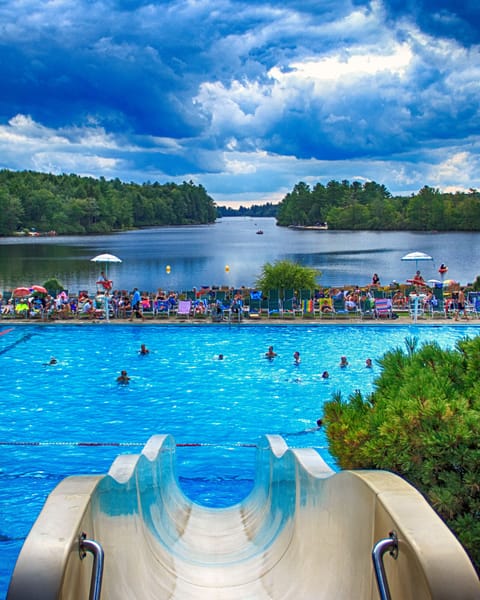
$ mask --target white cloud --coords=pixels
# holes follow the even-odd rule
[[[1,34],[5,57],[0,50],[0,75],[4,83],[0,111],[6,118],[0,125],[0,165],[5,168],[35,168],[103,175],[128,180],[197,181],[215,198],[280,198],[300,180],[325,183],[332,179],[376,180],[395,193],[417,191],[424,185],[479,187],[479,141],[480,47],[464,47],[452,38],[438,38],[422,30],[405,11],[401,18],[392,19],[392,7],[377,0],[364,4],[334,1],[270,4],[225,0],[169,0],[160,4],[131,0],[116,3],[55,0],[44,2],[21,0],[0,5]]]
[[[315,82],[315,91],[321,92],[325,90],[325,83],[331,84],[340,80],[351,82],[352,86],[356,85],[356,79],[376,75],[380,72],[403,76],[411,63],[413,55],[409,46],[405,43],[396,46],[393,52],[383,55],[373,51],[369,53],[358,52],[354,49],[344,51],[340,54],[316,59],[305,59],[301,62],[294,62],[290,65],[291,70],[287,72],[282,72],[277,68],[271,69],[269,75],[281,84],[303,87],[302,83]]]
[[[433,180],[440,185],[445,182],[451,181],[455,181],[459,184],[466,184],[475,177],[475,172],[478,172],[479,162],[478,157],[473,158],[468,151],[455,152],[437,165],[431,168],[431,175]]]

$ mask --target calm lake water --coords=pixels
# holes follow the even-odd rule
[[[0,238],[0,291],[18,286],[40,284],[54,275],[68,289],[75,291],[81,289],[94,290],[100,267],[89,260],[100,253],[111,253],[122,259],[122,263],[109,266],[108,274],[114,281],[114,288],[131,290],[135,286],[143,290],[169,289],[184,290],[208,285],[253,286],[263,264],[281,259],[290,259],[304,265],[318,268],[322,273],[318,283],[327,286],[335,286],[370,283],[373,272],[378,273],[384,285],[394,280],[403,282],[415,273],[415,263],[401,261],[401,257],[414,250],[428,253],[434,260],[418,264],[425,279],[439,278],[438,268],[443,261],[450,267],[447,277],[465,284],[473,281],[480,272],[480,233],[357,232],[335,231],[306,232],[277,227],[274,218],[230,217],[206,226],[156,228],[97,236],[61,236],[49,238]],[[257,230],[263,230],[263,235],[256,235]],[[165,272],[168,264],[171,273]]]

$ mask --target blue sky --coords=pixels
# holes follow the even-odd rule
[[[193,181],[204,186],[217,203],[233,205],[279,201],[298,181],[326,183],[332,179],[383,183],[392,194],[413,194],[426,184],[444,191],[480,189],[480,3],[476,0],[398,0],[382,1],[310,0],[281,2],[209,0],[138,1],[46,0],[0,0],[0,168],[78,174],[140,182]]]

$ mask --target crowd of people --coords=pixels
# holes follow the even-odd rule
[[[204,287],[181,293],[159,289],[156,293],[142,292],[136,287],[131,291],[113,290],[113,282],[102,272],[97,283],[97,290],[93,295],[81,290],[78,294],[69,294],[66,290],[54,295],[33,290],[27,295],[0,298],[0,312],[3,317],[13,317],[53,319],[65,319],[75,317],[97,320],[107,317],[143,321],[146,315],[163,315],[178,314],[179,302],[187,299],[189,315],[197,317],[209,316],[214,321],[222,321],[226,313],[240,320],[245,313],[252,315],[252,304],[262,300],[262,292],[246,288],[230,289]],[[422,310],[433,313],[438,307],[438,297],[425,282],[421,273],[418,269],[407,287],[396,284],[381,288],[379,275],[374,272],[371,284],[362,288],[358,286],[343,288],[318,288],[310,292],[308,299],[303,299],[301,294],[293,291],[293,297],[289,299],[289,309],[278,311],[267,308],[268,314],[293,311],[325,314],[342,312],[362,314],[375,311],[375,300],[382,296],[389,299],[393,310],[408,310],[417,296]],[[446,314],[454,314],[456,319],[461,318],[468,319],[468,299],[463,289],[458,285],[449,289],[442,309]],[[442,264],[443,273],[448,268]]]

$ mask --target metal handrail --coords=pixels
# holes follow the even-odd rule
[[[372,552],[372,556],[379,594],[381,600],[391,600],[391,596],[385,571],[383,561],[384,554],[388,551],[393,558],[397,560],[398,554],[398,538],[395,532],[393,531],[389,533],[390,537],[380,540],[374,545]]]
[[[82,561],[86,557],[86,553],[89,552],[93,555],[93,562],[91,582],[90,585],[89,600],[100,600],[103,574],[104,554],[103,548],[97,541],[88,539],[85,532],[80,535],[79,544],[80,557]]]

